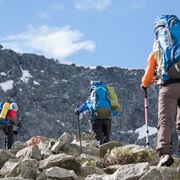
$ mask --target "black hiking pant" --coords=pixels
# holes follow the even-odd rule
[[[96,140],[100,142],[100,146],[101,145],[110,141],[111,127],[111,119],[95,119],[92,123],[92,128],[95,134],[95,136]]]
[[[4,136],[5,140],[4,138],[5,143],[4,141],[5,145],[5,149],[10,149],[12,145],[14,140],[13,133],[13,127],[11,126],[6,126],[4,127],[3,128]]]

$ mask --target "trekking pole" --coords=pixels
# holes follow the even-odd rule
[[[148,122],[148,102],[147,89],[144,89],[144,103],[145,113],[145,117],[146,131],[146,148],[149,148],[149,137]]]
[[[80,117],[78,113],[78,129],[79,133],[80,147],[80,155],[82,152],[82,146],[81,135],[80,122]]]

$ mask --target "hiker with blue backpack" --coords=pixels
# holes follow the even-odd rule
[[[99,144],[101,145],[110,141],[111,128],[111,124],[112,112],[115,116],[119,107],[118,99],[113,87],[107,87],[105,82],[103,81],[92,81],[90,84],[90,95],[86,102],[81,105],[77,108],[75,109],[75,113],[79,115],[81,113],[85,111],[89,111],[91,116],[91,119],[92,129],[95,134],[95,137]]]
[[[5,137],[5,149],[10,149],[14,141],[14,135],[16,136],[18,132],[16,130],[12,127],[19,126],[21,127],[21,123],[16,123],[15,121],[18,109],[18,107],[16,103],[12,102],[13,103],[5,102],[1,102],[0,105],[0,126],[4,133]]]
[[[146,91],[154,78],[159,87],[158,104],[158,123],[157,144],[156,149],[158,155],[160,159],[158,165],[158,166],[170,166],[174,161],[172,157],[172,139],[173,123],[176,116],[176,125],[179,141],[179,148],[180,146],[180,20],[174,15],[162,15],[155,18],[154,29],[155,37],[153,49],[148,58],[147,66],[143,77],[141,83],[141,88]]]

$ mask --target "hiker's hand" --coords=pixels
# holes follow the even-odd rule
[[[74,109],[74,113],[78,115],[80,114],[79,109],[78,107]]]
[[[141,87],[145,92],[147,89],[147,87],[144,87],[141,83]]]
[[[22,127],[22,123],[20,121],[16,126],[20,127],[21,128]]]
[[[18,135],[18,131],[16,129],[14,132],[13,130],[13,133],[16,137]]]

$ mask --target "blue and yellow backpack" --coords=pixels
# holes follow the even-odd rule
[[[9,125],[9,121],[6,120],[7,115],[10,108],[10,103],[8,102],[1,102],[0,105],[0,125]]]
[[[159,67],[157,72],[159,77],[160,77],[162,82],[171,79],[180,79],[180,20],[174,15],[159,15],[161,16],[157,16],[154,23],[154,27],[155,39],[158,43],[158,46],[161,53],[162,51],[162,58],[158,58],[160,59],[159,61],[161,62],[157,62]]]
[[[117,110],[118,110],[120,105],[119,106],[117,95],[113,87],[106,86],[106,83],[103,81],[92,81],[90,85],[91,94],[90,97],[95,116],[98,119],[107,119],[111,118],[112,112],[112,111]]]

